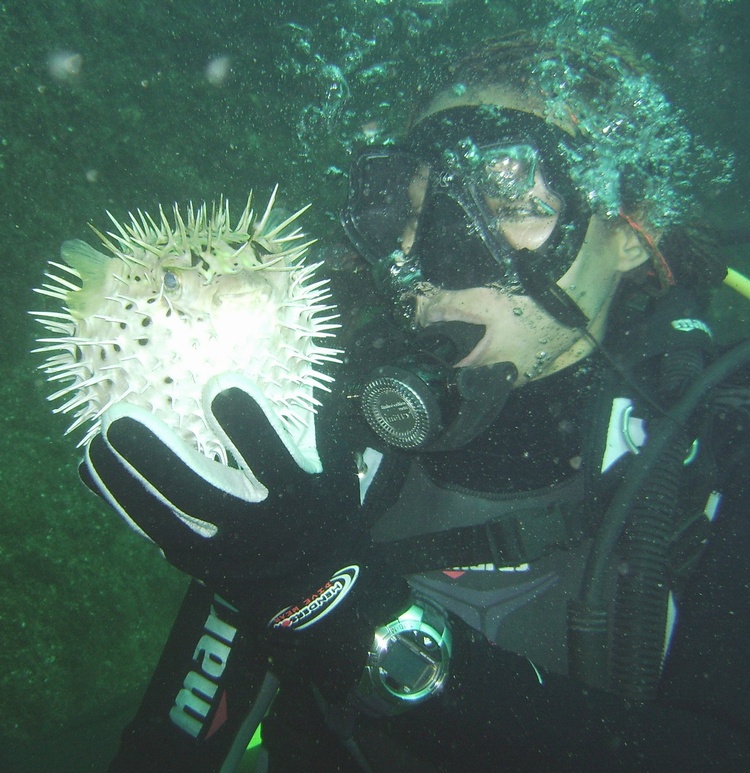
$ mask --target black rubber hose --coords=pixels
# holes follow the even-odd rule
[[[669,544],[675,530],[675,514],[688,444],[683,433],[680,438],[663,453],[656,468],[634,506],[630,518],[619,543],[617,586],[612,625],[613,630],[610,687],[619,695],[640,701],[655,699],[660,675],[665,636],[669,589],[667,568]]]
[[[593,685],[605,687],[609,684],[606,669],[608,639],[607,622],[607,608],[604,602],[604,594],[608,565],[639,494],[666,451],[675,446],[676,439],[708,392],[737,370],[750,362],[750,339],[737,345],[709,366],[668,414],[650,438],[645,448],[634,460],[629,473],[606,511],[589,555],[582,582],[580,597],[569,603],[568,618],[568,644],[571,675]]]
[[[688,440],[684,431],[673,444],[666,449],[637,500],[618,546],[617,584],[612,625],[613,632],[610,671],[610,686],[618,695],[639,701],[649,701],[655,698],[660,677],[666,630],[669,590],[668,565],[670,543],[676,530],[675,519],[678,513],[678,499],[685,468],[684,463],[688,450]],[[669,404],[674,404],[700,376],[703,368],[703,352],[698,349],[688,348],[669,351],[662,356],[659,392]]]
[[[700,349],[686,348],[668,352],[663,355],[661,364],[660,387],[660,393],[665,404],[674,404],[681,396],[685,394],[690,385],[699,377],[703,369],[704,355]]]

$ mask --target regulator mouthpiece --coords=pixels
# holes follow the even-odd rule
[[[421,336],[419,349],[394,363],[377,368],[363,384],[360,397],[363,415],[374,432],[387,443],[403,450],[441,451],[464,446],[491,424],[500,413],[517,378],[517,370],[512,363],[501,363],[479,368],[454,368],[455,364],[475,346],[484,334],[484,327],[465,323],[451,322],[432,325]]]

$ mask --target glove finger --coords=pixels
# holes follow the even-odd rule
[[[123,465],[135,468],[135,472],[152,484],[159,477],[159,490],[168,501],[176,503],[183,492],[184,480],[188,478],[195,480],[195,484],[212,487],[245,501],[255,503],[264,500],[268,493],[248,468],[239,470],[208,458],[186,442],[162,421],[144,409],[124,402],[109,409],[102,419],[102,432],[107,443],[119,442]],[[141,450],[138,446],[139,438],[146,438],[146,445],[153,457],[153,462],[144,467]],[[175,461],[168,474],[163,474],[159,460],[160,453],[168,453]],[[141,425],[146,434],[133,429],[135,424]],[[190,508],[179,507],[183,510],[201,516]],[[118,425],[124,419],[130,423]]]
[[[106,500],[131,526],[157,544],[169,562],[186,573],[221,588],[236,575],[244,576],[250,566],[255,566],[258,575],[277,575],[288,566],[288,555],[299,555],[300,548],[295,539],[281,539],[269,526],[266,502],[255,504],[230,496],[209,484],[184,465],[181,459],[138,422],[131,419],[119,419],[108,427],[107,439],[98,434],[89,444],[84,462],[86,472],[82,476],[87,485]],[[181,479],[180,494],[176,502],[167,501],[158,488],[171,489],[175,476]],[[208,536],[213,529],[215,536]]]
[[[115,509],[131,527],[157,544],[167,556],[184,542],[192,543],[206,541],[193,532],[176,517],[172,509],[142,485],[142,481],[135,481],[132,473],[124,467],[120,458],[104,440],[101,435],[97,435],[86,448],[86,457],[82,466],[87,472],[82,475],[84,482]]]
[[[127,475],[118,460],[103,440],[101,435],[96,435],[90,442],[86,448],[84,457],[79,465],[79,475],[84,484],[95,494],[112,507],[134,531],[147,539],[152,540],[130,516],[118,499],[123,499],[117,476]],[[125,479],[130,480],[129,476]]]
[[[278,492],[291,485],[302,482],[307,476],[293,456],[287,443],[293,442],[288,438],[284,443],[283,430],[273,426],[267,414],[255,398],[239,387],[233,387],[217,393],[211,401],[210,408],[212,414],[228,438],[248,464],[259,481],[272,492]]]
[[[90,445],[88,456],[90,469],[99,480],[103,495],[128,522],[133,524],[161,547],[167,557],[180,568],[195,574],[186,563],[187,558],[191,566],[198,560],[202,567],[220,547],[213,545],[218,534],[233,534],[250,515],[247,499],[229,496],[188,463],[172,448],[139,421],[127,416],[105,424],[104,436]],[[231,470],[234,475],[246,480],[240,471]],[[200,461],[217,465],[201,456]],[[222,470],[231,471],[221,464]]]
[[[184,555],[202,556],[200,550],[207,542],[185,526],[166,505],[148,494],[142,486],[134,483],[132,476],[124,468],[120,459],[106,443],[99,434],[89,444],[81,470],[83,481],[100,496],[137,532],[156,544],[170,563],[191,576],[202,577],[204,565],[196,565],[194,561],[184,560]]]

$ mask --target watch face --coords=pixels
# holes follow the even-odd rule
[[[375,645],[371,651],[368,666],[371,684],[377,694],[400,710],[430,697],[442,688],[448,676],[452,644],[450,631],[443,612],[427,602],[422,605],[414,605],[397,619],[376,631]],[[435,627],[426,621],[427,615]]]
[[[391,638],[379,662],[379,675],[384,687],[393,694],[405,700],[416,700],[425,695],[433,692],[442,667],[442,658],[435,660],[434,656],[439,654],[438,642],[423,632],[411,630],[400,633]]]
[[[447,681],[452,647],[452,637],[445,612],[431,601],[421,598],[393,621],[376,629],[364,674],[351,697],[363,704],[367,711],[376,715],[393,716],[401,713],[438,692]]]

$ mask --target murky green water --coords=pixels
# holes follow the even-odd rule
[[[342,238],[335,225],[351,149],[365,141],[397,137],[417,88],[456,52],[489,35],[569,16],[596,28],[604,24],[622,32],[664,67],[670,96],[685,107],[691,127],[709,142],[736,153],[734,181],[722,190],[704,189],[711,217],[718,226],[750,229],[750,93],[747,82],[750,60],[750,1],[709,0],[506,2],[491,0],[298,0],[290,2],[239,0],[66,0],[39,2],[13,0],[0,4],[0,228],[4,287],[0,355],[0,479],[3,485],[0,520],[0,768],[26,771],[101,770],[101,756],[145,684],[181,595],[184,581],[77,482],[75,441],[61,438],[65,420],[50,415],[35,357],[28,354],[37,331],[26,311],[44,304],[30,291],[65,238],[87,238],[87,223],[107,229],[106,209],[122,220],[128,211],[220,197],[243,203],[251,187],[264,199],[276,181],[281,184],[281,204],[291,209],[313,201],[306,228],[321,239],[321,254],[334,255]],[[724,341],[750,334],[750,303],[723,289],[717,293],[715,325]],[[727,259],[741,270],[750,271],[749,251],[739,246]]]

